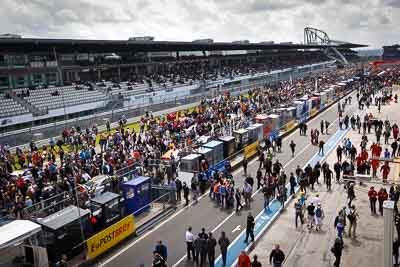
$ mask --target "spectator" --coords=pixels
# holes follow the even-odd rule
[[[271,251],[269,259],[270,263],[274,267],[282,267],[285,259],[285,255],[283,251],[281,250],[279,245],[277,244],[273,250]]]

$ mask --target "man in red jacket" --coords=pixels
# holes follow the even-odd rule
[[[383,178],[383,182],[386,183],[387,181],[388,176],[390,172],[389,162],[387,160],[384,165],[381,167],[380,171],[382,172]]]
[[[370,202],[371,213],[374,214],[376,214],[376,204],[378,193],[376,191],[373,186],[371,187],[370,188],[370,189],[368,193],[368,195]]]
[[[383,215],[383,202],[387,200],[388,198],[388,194],[385,188],[381,188],[379,192],[378,193],[379,210],[379,211],[381,215],[382,217]]]
[[[371,164],[373,171],[373,175],[372,173],[373,178],[376,178],[377,176],[377,171],[379,167],[380,164],[378,160],[377,159],[373,159],[372,161],[371,159]]]
[[[243,250],[239,256],[238,261],[238,266],[241,267],[251,267],[251,262],[250,258],[244,250]]]

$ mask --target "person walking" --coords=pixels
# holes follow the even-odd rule
[[[400,243],[399,238],[396,238],[394,242],[393,243],[393,257],[394,261],[393,259],[394,266],[398,266],[399,262],[399,251]]]
[[[215,238],[214,238],[212,233],[211,232],[208,234],[207,247],[207,251],[208,259],[210,267],[214,267],[215,257],[215,248],[217,244],[217,242]]]
[[[340,210],[338,214],[335,219],[334,224],[335,229],[336,227],[338,237],[341,239],[343,238],[343,232],[344,234],[346,220],[345,213],[343,210]]]
[[[253,190],[251,185],[246,181],[245,180],[243,188],[243,192],[245,203],[246,208],[250,208],[251,203],[251,199],[252,191]]]
[[[246,237],[244,242],[247,243],[248,243],[248,239],[250,235],[251,238],[251,242],[254,242],[254,231],[255,221],[254,217],[253,217],[251,212],[250,211],[247,217],[246,230]]]
[[[347,217],[349,220],[349,233],[348,231],[349,237],[352,237],[352,235],[354,239],[356,238],[356,234],[357,222],[359,216],[355,206],[353,204],[350,209],[349,213]]]
[[[163,258],[165,262],[167,261],[168,253],[167,247],[163,244],[161,240],[160,240],[155,247],[155,251]]]
[[[295,188],[297,185],[297,181],[295,176],[294,176],[293,172],[291,172],[289,180],[290,186],[290,195],[294,195],[295,193]]]
[[[332,181],[332,179],[333,173],[329,167],[329,165],[325,170],[324,175],[325,173],[325,180],[326,186],[328,191],[331,191]]]
[[[192,227],[189,227],[185,234],[185,240],[187,248],[187,256],[188,260],[191,260],[192,256],[194,258],[195,251],[194,250],[194,236],[192,232]]]
[[[294,205],[295,211],[295,223],[296,229],[298,226],[298,219],[300,218],[301,225],[305,224],[304,223],[303,214],[303,206],[301,202],[301,199],[299,198]]]
[[[336,151],[338,162],[341,162],[342,160],[343,149],[340,144],[339,144],[336,150]]]
[[[251,264],[251,267],[262,267],[261,261],[260,263],[258,260],[258,256],[256,254],[253,256],[253,260]]]
[[[282,149],[282,138],[279,136],[277,137],[275,143],[276,141],[276,145],[277,147],[278,153],[281,153],[282,152],[281,147]]]
[[[152,267],[165,267],[167,266],[164,259],[157,251],[153,251],[153,254]]]
[[[188,206],[189,204],[189,191],[190,191],[188,186],[187,185],[185,181],[183,184],[183,191],[185,202],[185,206]]]
[[[330,124],[330,122],[326,120],[325,121],[325,134],[328,135],[328,131]]]
[[[265,160],[265,156],[263,151],[259,151],[259,159],[258,157],[259,163],[259,168],[261,169],[263,166],[263,164]],[[247,169],[247,166],[246,167]]]
[[[256,175],[257,185],[257,189],[260,189],[262,185],[262,183],[263,175],[261,170],[260,167],[257,171]]]
[[[333,247],[331,248],[331,252],[334,254],[335,258],[334,266],[337,267],[341,266],[340,265],[340,262],[342,254],[343,246],[344,248],[343,241],[341,238],[336,238]]]
[[[243,206],[241,202],[241,194],[242,196],[240,189],[238,188],[236,188],[235,193],[236,208],[236,212],[240,212],[238,211],[240,210],[244,207]]]
[[[292,139],[289,145],[291,150],[292,156],[293,157],[294,157],[296,145]]]
[[[206,265],[208,252],[208,236],[207,234],[203,234],[201,237],[200,248],[200,267]]]
[[[194,262],[198,265],[199,265],[201,256],[201,251],[203,240],[201,233],[199,233],[193,243],[194,251]]]
[[[320,140],[319,145],[319,155],[325,156],[324,155],[324,148],[325,142],[322,140]]]
[[[199,189],[199,183],[197,173],[195,173],[193,179],[192,177],[191,185],[192,199],[194,204],[196,204],[198,203]]]
[[[177,201],[181,201],[182,190],[183,188],[182,183],[180,179],[176,178],[175,181],[176,191],[176,195]]]
[[[321,134],[324,134],[325,125],[324,120],[321,120],[320,125]]]
[[[312,202],[307,206],[308,218],[308,223],[307,225],[310,231],[312,230],[314,224],[315,212],[315,207],[313,202]]]
[[[227,266],[226,265],[227,256],[227,252],[230,242],[228,238],[227,239],[226,234],[223,230],[221,233],[220,239],[219,237],[218,243],[220,248],[223,265],[223,267]]]
[[[376,203],[378,194],[374,188],[373,185],[368,192],[368,196],[370,203],[371,214],[376,214]]]
[[[244,176],[247,177],[247,171],[248,161],[246,156],[245,155],[242,163],[243,167]]]
[[[387,160],[382,167],[381,166],[380,170],[382,173],[383,179],[383,183],[386,183],[387,181],[388,176],[390,172],[389,162]]]
[[[388,194],[385,188],[381,188],[379,192],[378,193],[378,197],[379,211],[381,215],[382,217],[383,215],[383,205],[384,201],[388,200]]]
[[[251,262],[250,258],[246,252],[247,251],[242,250],[238,258],[238,267],[251,267]]]
[[[270,263],[273,267],[281,267],[284,265],[282,265],[285,259],[285,255],[283,251],[280,248],[279,244],[278,243],[272,251],[271,251],[269,259]]]
[[[334,170],[336,178],[336,183],[339,183],[340,181],[340,175],[342,170],[342,166],[340,162],[339,161],[335,163],[334,166]]]
[[[315,216],[316,232],[321,231],[322,222],[324,218],[324,212],[322,208],[320,203],[318,203],[315,212]]]
[[[263,192],[264,200],[264,207],[265,211],[269,211],[269,208],[270,198],[272,194],[271,191],[271,186],[267,184],[264,184],[262,191]]]

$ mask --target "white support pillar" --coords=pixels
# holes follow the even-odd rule
[[[383,267],[393,267],[393,239],[394,219],[393,215],[394,205],[394,201],[384,201],[383,205],[384,213],[384,237],[383,242],[384,242],[383,246],[384,250],[384,262]]]

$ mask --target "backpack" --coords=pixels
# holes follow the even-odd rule
[[[322,216],[322,210],[319,208],[318,207],[315,213],[315,214],[317,218],[321,218]]]

